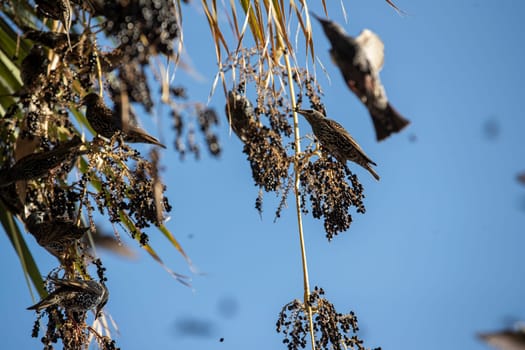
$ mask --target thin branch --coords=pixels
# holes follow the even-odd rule
[[[315,350],[315,337],[313,323],[313,312],[309,301],[310,295],[309,279],[307,261],[303,230],[301,210],[300,187],[300,172],[299,155],[301,151],[300,144],[300,136],[298,118],[297,112],[295,110],[295,94],[293,86],[293,76],[288,53],[284,53],[284,57],[288,74],[288,81],[291,103],[293,108],[294,130],[295,155],[294,158],[294,191],[296,206],[296,211],[299,235],[303,271],[304,293],[304,303],[308,317],[312,350]]]

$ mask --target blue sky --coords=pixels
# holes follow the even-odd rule
[[[318,55],[330,72],[331,85],[320,75],[326,95],[324,101],[329,114],[347,128],[376,163],[382,181],[377,182],[363,169],[353,166],[365,188],[367,214],[355,214],[350,230],[327,243],[321,222],[304,217],[311,285],[321,286],[340,312],[356,311],[366,346],[388,349],[434,349],[451,348],[477,350],[489,348],[475,338],[476,333],[511,326],[513,321],[525,319],[525,265],[522,252],[524,247],[525,187],[516,181],[516,175],[525,170],[523,155],[525,122],[521,105],[525,94],[523,58],[524,2],[516,0],[488,1],[430,1],[400,0],[396,3],[410,15],[401,17],[382,0],[345,1],[350,22],[343,27],[354,36],[366,27],[378,33],[385,43],[386,62],[381,75],[392,104],[413,123],[403,132],[377,144],[368,113],[347,88],[328,58],[328,44],[318,23],[313,23]],[[171,148],[163,152],[164,175],[173,209],[169,226],[202,274],[193,275],[193,289],[180,285],[138,248],[139,260],[129,261],[102,253],[112,293],[106,309],[120,326],[116,343],[124,349],[162,348],[167,349],[286,349],[274,328],[281,306],[302,295],[302,278],[298,240],[292,200],[281,218],[274,224],[275,195],[267,194],[262,219],[253,207],[257,192],[239,140],[229,133],[223,112],[224,98],[218,92],[210,103],[221,115],[220,137],[224,152],[218,161],[205,155],[201,161],[180,161]],[[30,338],[34,314],[24,309],[33,303],[17,259],[5,235],[0,235],[0,244],[4,247],[0,262],[4,267],[1,305],[4,315],[0,332],[5,348],[39,348],[39,340]],[[182,72],[178,75],[193,99],[207,100],[216,66],[205,19],[197,3],[184,7],[185,39],[192,64],[207,80],[194,82]],[[151,230],[150,238],[170,267],[179,272],[191,274],[184,261],[157,232]],[[57,265],[28,235],[28,241],[43,272]],[[158,134],[159,128],[143,117],[145,127],[168,143],[172,138],[169,127]],[[344,23],[338,2],[329,2],[331,19]],[[180,324],[192,324],[202,331],[200,335],[182,330]],[[169,126],[166,109],[158,112],[162,124]],[[302,120],[302,133],[310,132],[309,126]],[[312,10],[321,15],[319,4],[311,4]]]

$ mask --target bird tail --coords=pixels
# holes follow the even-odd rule
[[[148,143],[151,144],[156,145],[163,148],[167,147],[164,145],[158,140],[154,137],[146,133],[146,132],[139,128],[130,127],[129,129],[125,131],[125,135],[124,140],[128,142]]]
[[[160,147],[166,149],[166,146],[163,144],[158,140],[154,137],[149,135],[146,135],[143,137],[146,143],[148,143],[159,146]]]
[[[399,132],[408,125],[410,124],[410,121],[406,119],[394,108],[388,103],[386,108],[382,110],[377,109],[375,110],[370,110],[371,115],[376,133],[377,142],[389,137],[393,133]]]
[[[366,168],[378,182],[380,180],[380,176],[376,173],[374,169],[370,167],[370,166],[369,164]]]
[[[27,308],[27,310],[34,310],[39,311],[48,307],[54,305],[54,304],[53,300],[46,298],[44,298],[44,299],[37,303]]]

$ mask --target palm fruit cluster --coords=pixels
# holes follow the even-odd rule
[[[173,1],[165,0],[120,0],[112,1],[92,0],[90,5],[85,5],[84,8],[95,16],[104,16],[107,20],[105,26],[107,33],[125,45],[125,56],[132,58],[137,58],[142,62],[147,62],[149,56],[161,53],[167,56],[172,56],[174,48],[174,40],[180,36],[179,15]]]
[[[228,93],[228,98],[225,109],[229,124],[234,132],[244,144],[243,151],[248,157],[252,172],[252,176],[256,184],[266,191],[277,191],[283,188],[288,176],[288,172],[290,161],[282,142],[281,130],[277,126],[271,127],[265,126],[261,121],[262,115],[276,118],[271,114],[279,110],[265,109],[266,105],[261,108],[254,108],[251,102],[244,95],[243,87],[241,85]],[[266,98],[271,98],[276,97],[269,94]]]
[[[350,211],[353,206],[357,213],[365,214],[366,210],[364,204],[364,189],[362,185],[358,180],[357,176],[351,172],[347,166],[330,158],[319,158],[314,161],[304,161],[301,165],[302,171],[300,175],[301,184],[302,184],[300,191],[302,210],[305,214],[310,212],[314,218],[323,220],[326,237],[330,242],[336,235],[349,229],[353,220]],[[305,154],[313,156],[310,152]],[[309,202],[310,206],[306,206]]]
[[[315,348],[326,350],[345,350],[349,349],[356,350],[369,350],[363,346],[364,341],[357,336],[359,330],[357,317],[353,311],[345,314],[337,311],[335,307],[329,300],[324,297],[325,291],[321,288],[316,286],[309,296],[308,302],[309,306],[315,311],[315,315],[313,319],[313,330],[316,335]],[[276,324],[277,332],[284,334],[283,343],[287,346],[288,350],[298,350],[306,347],[310,336],[310,329],[306,305],[300,301],[296,299],[283,307]],[[376,348],[373,350],[379,350],[382,348]]]
[[[301,184],[298,193],[301,198],[302,213],[311,213],[314,218],[323,220],[326,236],[330,240],[339,233],[348,230],[352,222],[352,207],[358,213],[365,213],[363,186],[346,163],[348,159],[368,170],[375,179],[380,178],[372,167],[375,163],[368,157],[350,134],[338,122],[325,117],[325,109],[321,100],[322,90],[313,77],[305,70],[297,70],[292,77],[293,82],[301,88],[297,95],[296,105],[301,105],[306,96],[312,109],[299,110],[311,124],[313,133],[320,145],[321,153],[312,147],[313,143],[296,155],[293,134],[292,108],[285,98],[288,87],[286,79],[281,81],[281,86],[268,87],[265,83],[265,79],[270,73],[261,68],[257,60],[251,62],[257,51],[242,49],[232,54],[224,64],[229,69],[236,69],[237,82],[226,94],[225,114],[230,130],[241,141],[243,149],[250,164],[253,181],[260,189],[255,202],[256,209],[262,212],[264,192],[276,192],[279,197],[279,203],[275,212],[275,217],[280,217],[294,182],[292,166],[296,160]],[[281,66],[273,66],[271,76],[287,75]],[[255,98],[248,92],[248,88],[254,86]]]

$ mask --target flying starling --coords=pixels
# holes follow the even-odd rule
[[[73,280],[50,278],[56,289],[38,303],[27,308],[29,310],[33,310],[40,311],[52,306],[59,306],[63,308],[67,311],[76,312],[84,312],[95,308],[96,314],[96,318],[109,299],[109,292],[104,284],[93,280],[85,280],[77,279]]]
[[[34,153],[28,155],[20,159],[10,168],[0,172],[0,187],[7,186],[16,181],[23,180],[28,180],[40,178],[48,175],[51,170],[70,161],[75,159],[79,155],[87,152],[87,150],[81,150],[81,138],[76,134],[71,140],[58,144],[53,150]]]
[[[384,45],[377,35],[366,29],[356,38],[349,36],[341,26],[333,22],[314,15],[321,25],[332,46],[330,53],[333,60],[339,68],[346,83],[350,89],[363,103],[369,111],[375,128],[377,140],[380,141],[388,137],[393,133],[400,131],[410,123],[390,105],[384,88],[379,77],[379,72],[382,68],[384,57],[383,51]]]
[[[493,347],[500,350],[521,350],[525,349],[525,330],[521,327],[517,329],[506,329],[502,331],[487,333],[478,334],[478,337]]]
[[[242,142],[247,142],[247,134],[251,126],[253,126],[255,122],[255,115],[252,103],[244,96],[233,91],[228,92],[228,99],[225,108],[225,112],[232,129]]]
[[[38,244],[46,249],[51,254],[60,259],[66,252],[69,247],[83,236],[90,228],[84,227],[80,227],[71,220],[57,218],[53,219],[43,213],[31,213],[25,221],[27,231],[29,232],[35,237]]]
[[[147,143],[156,145],[166,149],[166,147],[155,138],[139,127],[129,124],[123,125],[120,113],[116,113],[108,107],[105,104],[101,97],[95,93],[90,93],[83,98],[81,103],[86,106],[86,116],[92,128],[100,135],[109,139],[118,131],[122,132],[124,141],[132,143]]]
[[[340,162],[344,164],[349,160],[358,164],[370,172],[376,180],[380,179],[377,173],[371,168],[370,164],[377,165],[368,157],[357,143],[347,131],[337,122],[327,118],[321,113],[315,110],[299,110],[296,111],[303,115],[312,127],[313,132],[320,143],[326,150]]]

